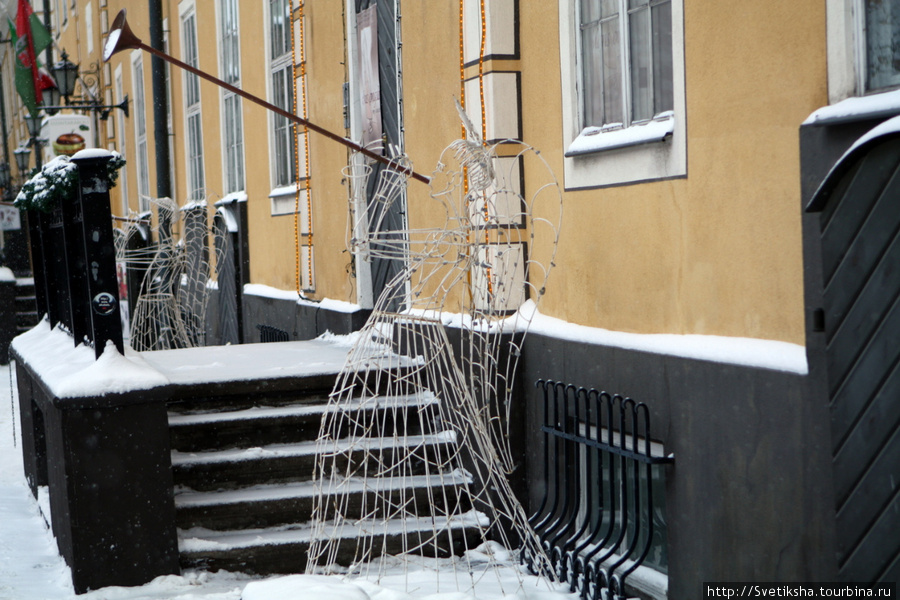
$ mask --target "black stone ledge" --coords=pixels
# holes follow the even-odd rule
[[[10,347],[10,356],[31,374],[34,382],[38,384],[43,392],[39,397],[47,397],[55,408],[64,409],[87,409],[120,407],[164,401],[171,396],[176,386],[172,384],[157,386],[145,389],[135,389],[118,392],[110,392],[97,396],[58,396],[47,384],[36,369],[15,348]]]
[[[12,348],[10,352],[12,357],[30,373],[43,392],[38,398],[48,398],[55,408],[71,410],[121,407],[160,402],[176,401],[201,397],[231,396],[253,394],[304,393],[320,391],[326,393],[331,391],[338,373],[326,373],[264,378],[244,380],[187,383],[171,383],[144,389],[134,389],[121,392],[110,392],[97,396],[59,396],[50,388],[37,371],[28,361]]]

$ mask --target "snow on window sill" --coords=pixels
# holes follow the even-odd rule
[[[590,127],[584,129],[581,133],[570,145],[565,154],[567,158],[622,148],[663,141],[673,134],[675,121],[673,112],[669,111],[658,115],[648,122],[637,124],[624,128],[618,126]]]
[[[272,189],[269,195],[271,206],[271,216],[281,216],[299,214],[305,214],[306,208],[306,192],[305,179],[301,179],[299,183]],[[298,188],[300,195],[300,205],[298,211],[297,198]]]
[[[301,192],[305,191],[305,187],[303,184],[303,179],[300,182],[286,186],[274,188],[270,191],[269,198],[278,198],[286,196],[296,196],[298,188]]]

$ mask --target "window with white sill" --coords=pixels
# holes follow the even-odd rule
[[[198,76],[185,71],[183,75],[186,141],[186,152],[188,183],[188,200],[193,201],[204,200],[206,195],[203,150],[202,123],[202,107],[199,80]],[[182,44],[183,61],[192,67],[199,68],[199,59],[195,9],[191,4],[181,12]]]
[[[138,195],[138,212],[144,212],[150,209],[150,190],[148,136],[146,113],[146,103],[143,61],[143,54],[139,49],[131,54],[132,71],[133,117],[135,134],[135,145],[137,156],[136,168]]]
[[[900,86],[900,3],[895,0],[865,0],[865,46],[866,90],[870,91]]]
[[[228,90],[222,90],[223,117],[222,122],[223,155],[224,165],[223,173],[225,193],[243,192],[245,186],[244,157],[244,142],[241,97]],[[236,87],[241,86],[239,19],[238,0],[221,0],[219,4],[219,38],[222,77],[226,82]]]
[[[563,0],[560,4],[562,81],[563,85],[563,121],[565,141],[565,182],[567,188],[595,187],[682,176],[686,174],[682,0]]]

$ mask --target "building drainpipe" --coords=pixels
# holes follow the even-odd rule
[[[154,55],[151,60],[155,148],[157,192],[157,198],[173,198],[172,190],[168,130],[168,96],[166,86],[165,61]],[[150,38],[150,47],[164,52],[162,0],[149,0]],[[160,221],[160,235],[167,237],[172,234],[168,230],[168,223],[164,224]]]

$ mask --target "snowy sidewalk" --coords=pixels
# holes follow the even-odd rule
[[[46,527],[35,502],[23,479],[15,482],[8,472],[9,458],[18,448],[5,447],[3,451],[4,457],[0,466],[0,600],[35,599],[45,600],[71,598],[73,593],[69,569],[58,554],[55,540]],[[2,424],[8,429],[9,417],[8,413]]]
[[[12,418],[16,419],[15,441],[19,442],[18,419],[18,409],[10,390],[10,366],[0,367],[0,467],[0,600],[72,598],[73,591],[69,569],[58,553],[55,540],[47,528],[23,475],[21,448],[14,444]]]

